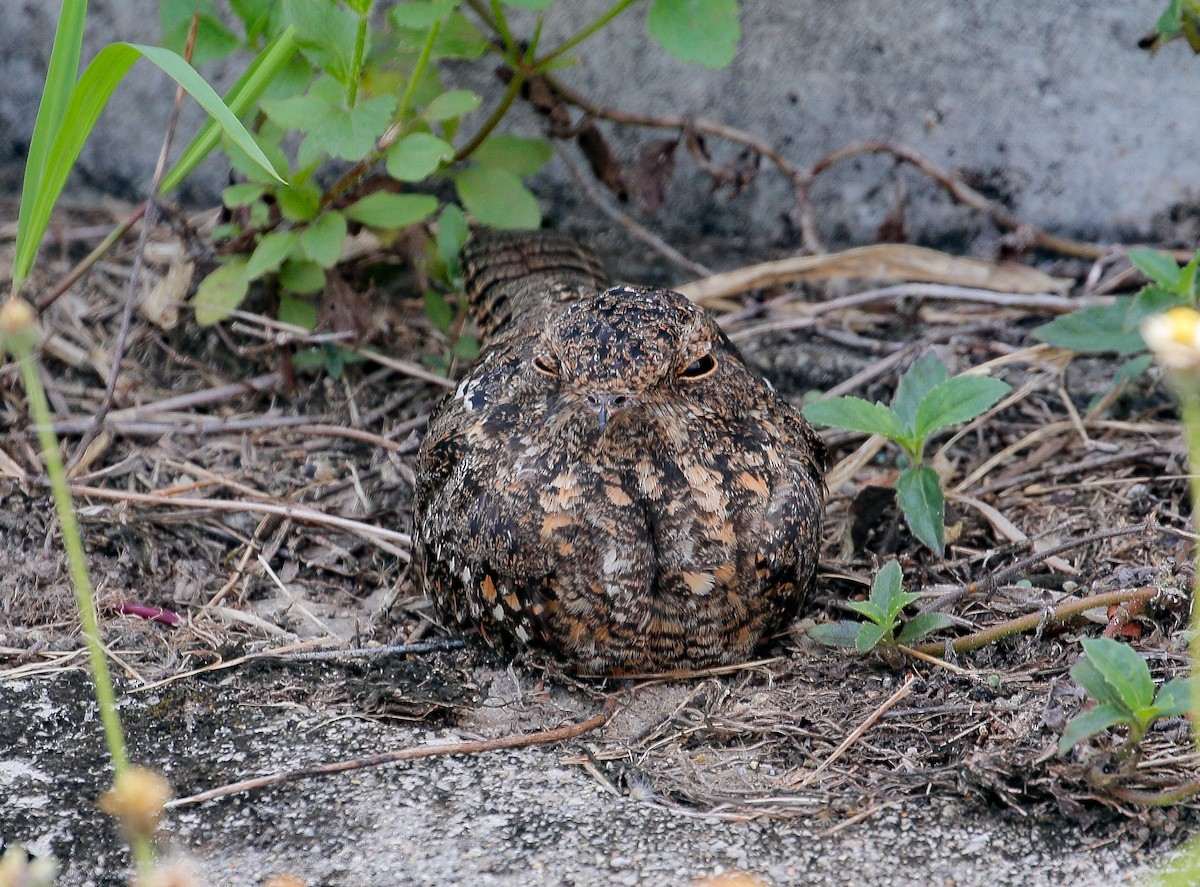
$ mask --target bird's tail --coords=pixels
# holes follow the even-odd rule
[[[484,345],[532,317],[543,315],[553,306],[575,301],[583,295],[608,287],[608,278],[601,263],[594,253],[559,231],[502,231],[480,230],[475,233],[463,249],[462,268],[471,314],[483,336]]]

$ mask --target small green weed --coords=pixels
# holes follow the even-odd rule
[[[863,622],[848,620],[816,625],[808,631],[809,636],[818,642],[832,646],[853,647],[859,652],[865,652],[878,648],[894,648],[898,645],[909,645],[934,631],[953,625],[949,617],[940,613],[920,613],[900,626],[900,615],[904,608],[918,599],[917,595],[904,592],[902,588],[902,571],[897,560],[888,562],[875,576],[869,599],[862,602],[851,602],[846,605],[866,618]]]
[[[1153,53],[1158,51],[1163,45],[1178,39],[1185,39],[1194,53],[1200,54],[1200,2],[1196,0],[1171,0],[1156,22],[1153,30],[1139,41],[1139,46]]]
[[[1191,710],[1192,695],[1197,689],[1197,678],[1174,678],[1156,691],[1146,661],[1127,645],[1108,638],[1083,640],[1084,657],[1071,668],[1070,675],[1099,705],[1073,718],[1067,725],[1059,742],[1059,754],[1066,754],[1072,747],[1097,734],[1118,725],[1126,725],[1128,732],[1124,743],[1116,756],[1118,761],[1125,760],[1133,753],[1148,730],[1158,719],[1185,715]]]
[[[1151,365],[1152,359],[1146,352],[1147,346],[1138,327],[1146,319],[1175,307],[1197,305],[1197,270],[1200,265],[1200,251],[1182,268],[1168,253],[1147,249],[1130,249],[1128,255],[1129,261],[1152,281],[1132,297],[1119,297],[1110,305],[1085,307],[1060,317],[1035,329],[1032,335],[1048,344],[1082,353],[1112,353],[1131,358],[1118,370],[1114,385],[1135,378]]]
[[[923,543],[940,555],[944,550],[944,497],[939,476],[933,468],[923,463],[925,445],[932,435],[948,427],[974,419],[992,406],[1012,389],[1007,383],[990,377],[963,375],[949,378],[947,368],[935,355],[929,354],[916,361],[901,378],[890,407],[855,397],[837,397],[809,404],[803,412],[810,421],[829,426],[883,436],[900,445],[907,461],[896,482],[898,501],[913,534]]]

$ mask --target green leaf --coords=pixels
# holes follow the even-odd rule
[[[428,121],[435,122],[459,117],[477,108],[481,102],[481,97],[475,93],[467,90],[451,90],[440,95],[427,105],[421,116]]]
[[[396,229],[403,228],[421,221],[436,212],[439,203],[437,198],[429,195],[407,194],[394,194],[386,192],[375,192],[361,199],[344,210],[347,217],[370,227],[382,229]]]
[[[1190,305],[1190,296],[1179,294],[1158,284],[1151,284],[1142,288],[1135,296],[1126,314],[1124,326],[1126,330],[1136,330],[1146,317],[1164,312],[1179,305]]]
[[[479,355],[479,341],[473,336],[468,334],[464,334],[455,341],[451,351],[452,355],[456,358],[466,361],[472,361]]]
[[[317,312],[315,306],[308,300],[285,294],[280,297],[277,316],[280,321],[304,328],[310,331],[316,329],[317,319]]]
[[[879,434],[894,440],[905,438],[905,430],[895,413],[885,405],[871,402],[855,397],[835,397],[814,402],[804,407],[803,414],[810,422],[870,434]]]
[[[1193,701],[1196,696],[1199,682],[1198,677],[1194,676],[1190,678],[1176,678],[1163,685],[1159,690],[1154,699],[1154,706],[1159,717],[1175,717],[1187,714],[1194,710]]]
[[[864,616],[872,622],[878,624],[887,626],[889,623],[885,609],[872,599],[865,601],[851,601],[846,603],[847,608]]]
[[[1132,712],[1128,711],[1115,689],[1108,683],[1103,674],[1088,658],[1084,657],[1075,663],[1070,670],[1071,677],[1094,699],[1100,703],[1116,705],[1132,717]]]
[[[1196,294],[1195,288],[1197,273],[1200,269],[1200,251],[1198,251],[1181,270],[1179,279],[1175,287],[1175,292],[1184,298],[1186,304],[1194,303]]]
[[[303,294],[314,293],[323,289],[325,284],[325,270],[318,264],[308,260],[300,260],[291,257],[283,265],[279,274],[279,284],[290,292]]]
[[[276,18],[282,14],[277,0],[230,0],[230,7],[241,21],[245,30],[247,42],[253,44],[266,33],[278,32],[281,28]]]
[[[1033,330],[1032,336],[1053,346],[1072,350],[1082,353],[1095,353],[1114,352],[1123,356],[1146,350],[1146,346],[1138,331],[1125,329],[1125,321],[1132,299],[1128,297],[1120,297],[1109,306],[1089,306],[1058,318]]]
[[[290,220],[298,222],[306,222],[314,220],[319,212],[321,195],[320,191],[312,182],[306,182],[301,185],[284,187],[279,189],[276,196],[280,210],[284,216]]]
[[[504,134],[490,137],[481,144],[471,156],[481,166],[503,169],[519,176],[531,175],[543,167],[554,154],[550,145],[542,139],[524,138],[513,135]]]
[[[914,536],[941,557],[945,549],[944,534],[944,499],[937,472],[929,466],[919,466],[902,471],[896,482],[897,499]]]
[[[233,140],[266,169],[272,168],[269,161],[247,131],[200,75],[179,56],[161,48],[116,42],[102,49],[84,71],[62,111],[52,143],[44,157],[44,165],[31,164],[40,177],[33,184],[33,201],[21,205],[12,275],[14,292],[24,282],[45,232],[52,209],[88,135],[116,87],[138,58],[146,58],[174,79],[211,115],[216,118]]]
[[[508,6],[513,6],[535,11],[547,9],[555,0],[503,0],[504,4]]]
[[[222,190],[221,196],[223,205],[231,208],[249,205],[262,196],[266,188],[262,183],[248,182],[231,185]]]
[[[915,428],[915,419],[918,407],[928,394],[948,379],[948,369],[934,353],[928,353],[912,364],[900,379],[891,406],[893,411],[910,434]]]
[[[924,440],[930,435],[944,428],[974,419],[992,406],[1011,391],[1011,386],[1001,380],[982,376],[959,375],[940,384],[926,395],[918,407],[915,418],[915,433],[918,438]]]
[[[162,31],[161,45],[183,56],[190,29],[193,11],[200,10],[192,59],[192,64],[199,65],[226,57],[240,48],[240,40],[216,17],[211,0],[160,0],[159,8]]]
[[[300,49],[314,66],[344,86],[356,73],[354,69],[355,47],[358,29],[358,17],[335,3],[307,0],[285,0],[284,11],[287,20],[295,26]]]
[[[245,276],[251,281],[278,270],[291,253],[297,241],[297,234],[293,231],[276,231],[264,235],[259,241],[244,270]]]
[[[454,11],[443,20],[431,47],[431,59],[446,59],[450,58],[472,60],[477,59],[487,51],[490,45],[489,41],[462,13]],[[420,29],[401,29],[398,33],[398,48],[403,52],[414,54],[418,53],[424,43],[428,30],[427,26]]]
[[[1181,270],[1171,254],[1151,249],[1139,248],[1128,250],[1127,255],[1131,263],[1141,271],[1154,282],[1168,289],[1172,289],[1179,282]]]
[[[892,604],[902,593],[902,570],[897,560],[891,560],[878,571],[873,580],[870,595],[871,602],[884,614],[884,618],[889,620],[901,609],[911,601],[906,601],[897,607]]]
[[[955,623],[946,614],[929,612],[917,614],[905,624],[897,638],[898,643],[907,645],[915,642],[935,631],[950,627]]]
[[[395,95],[378,96],[360,101],[352,108],[345,107],[337,83],[325,78],[314,83],[306,95],[282,99],[263,100],[262,107],[268,117],[280,126],[307,133],[298,151],[297,162],[303,167],[329,157],[355,162],[363,159],[374,149],[376,142],[390,124],[398,99]]]
[[[855,646],[855,641],[862,624],[861,622],[843,620],[838,622],[817,624],[808,629],[807,635],[816,642],[830,646],[850,648]]]
[[[238,259],[221,266],[209,274],[199,285],[192,301],[197,323],[202,326],[208,326],[224,320],[243,303],[248,292],[250,280],[245,272],[246,264],[245,260]]]
[[[1136,379],[1152,365],[1154,360],[1152,355],[1147,354],[1129,360],[1122,364],[1115,373],[1113,379],[1113,386],[1116,387]]]
[[[326,269],[334,266],[340,258],[347,233],[347,225],[345,217],[339,212],[327,211],[301,232],[299,238],[299,246],[304,256]]]
[[[711,68],[720,68],[729,64],[734,57],[740,34],[737,0],[654,0],[647,19],[647,30],[663,48],[683,61],[692,62]]]
[[[446,17],[454,8],[456,4],[455,0],[408,0],[410,1],[392,7],[388,12],[388,17],[394,27],[425,32],[435,23]]]
[[[424,307],[427,318],[434,327],[444,334],[449,335],[455,316],[455,312],[443,295],[435,290],[429,289],[424,292]]]
[[[464,213],[456,204],[448,203],[443,209],[438,221],[437,244],[439,256],[446,265],[457,272],[459,257],[469,235],[469,227]]]
[[[860,626],[855,639],[855,648],[860,652],[866,652],[873,649],[890,636],[890,627],[867,623]]]
[[[1132,712],[1152,705],[1154,697],[1154,685],[1146,661],[1128,645],[1109,638],[1095,638],[1082,641],[1086,658],[1114,691],[1121,703]]]
[[[454,156],[454,148],[446,141],[428,133],[416,132],[405,136],[393,144],[387,153],[386,166],[388,173],[392,178],[406,182],[417,182],[423,180],[438,168],[442,162]]]
[[[1060,755],[1066,754],[1072,747],[1088,738],[1113,726],[1128,721],[1128,715],[1115,706],[1104,704],[1077,716],[1067,724],[1059,743],[1058,750]]]
[[[295,29],[290,27],[267,44],[226,95],[224,99],[232,114],[240,117],[257,101],[294,56],[297,46]],[[222,131],[218,122],[209,118],[161,181],[158,194],[166,194],[175,189],[216,146]],[[286,166],[273,159],[272,163],[276,169],[286,169]]]
[[[462,204],[481,224],[500,229],[537,229],[541,222],[541,214],[535,197],[524,186],[518,177],[504,170],[473,166],[458,173],[454,178],[456,188]]]

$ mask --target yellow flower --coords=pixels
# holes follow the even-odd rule
[[[1148,317],[1140,325],[1141,334],[1158,361],[1169,370],[1186,375],[1200,375],[1200,312],[1188,307],[1175,307],[1164,313]]]

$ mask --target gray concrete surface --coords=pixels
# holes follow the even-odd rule
[[[565,80],[600,102],[635,112],[703,115],[757,133],[803,165],[855,139],[880,138],[905,142],[944,166],[963,170],[988,186],[1022,217],[1059,233],[1103,239],[1195,237],[1195,227],[1171,223],[1171,217],[1196,215],[1194,147],[1200,139],[1200,116],[1194,114],[1200,65],[1180,43],[1152,58],[1135,46],[1164,6],[1162,0],[1101,0],[1083,7],[1070,2],[897,0],[886,4],[863,0],[758,0],[742,3],[743,39],[733,66],[714,72],[675,62],[645,36],[642,11],[637,7],[582,49],[580,66],[562,73]],[[168,115],[172,89],[150,67],[137,67],[87,148],[73,186],[133,196],[144,192]],[[53,5],[12,1],[0,27],[0,186],[15,194],[53,31]],[[766,168],[753,189],[731,201],[708,193],[707,182],[683,159],[667,206],[649,223],[676,238],[712,233],[779,242],[788,233],[779,217],[791,206],[789,185]],[[892,162],[879,157],[846,163],[821,179],[814,194],[821,233],[833,245],[870,241],[894,196]],[[921,241],[964,246],[989,231],[910,170],[910,232]],[[91,6],[88,46],[92,51],[109,39],[154,40],[157,31],[156,0],[96,0]],[[534,183],[550,215],[593,214],[557,161]],[[570,32],[609,0],[575,0],[555,6],[547,29],[550,39]],[[191,201],[209,200],[222,182],[223,171],[214,164],[182,194]],[[621,131],[612,140],[625,160],[657,132]],[[512,123],[529,127],[529,114],[519,112]]]

